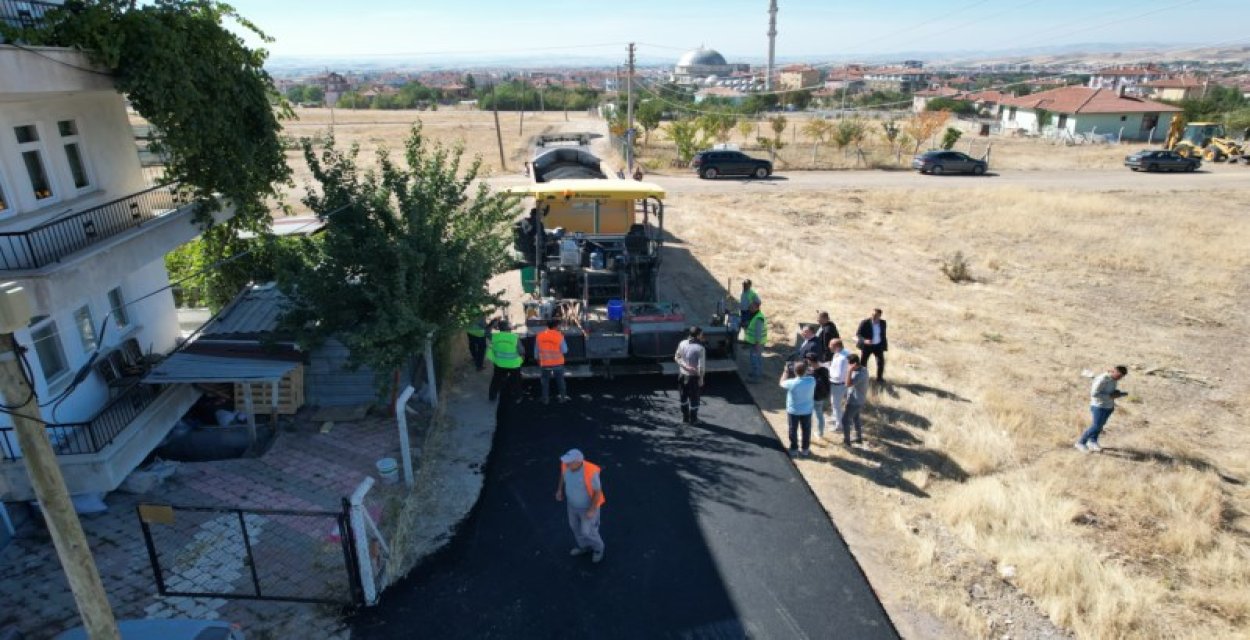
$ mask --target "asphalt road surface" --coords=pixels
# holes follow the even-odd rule
[[[680,426],[675,381],[657,376],[570,382],[571,403],[546,407],[531,400],[503,408],[479,505],[449,547],[384,594],[378,606],[361,612],[352,620],[353,638],[687,638],[691,639],[898,638],[895,629],[829,519],[791,463],[737,376],[711,376],[700,427]],[[605,496],[601,529],[607,553],[601,565],[567,555],[573,544],[563,505],[554,500],[561,452],[580,447],[591,461],[601,465]]]
[[[709,193],[773,192],[777,190],[803,190],[897,188],[929,190],[1009,187],[1043,190],[1084,191],[1122,190],[1131,191],[1183,191],[1217,189],[1243,189],[1250,185],[1250,167],[1216,165],[1191,173],[1150,173],[1121,170],[1048,170],[991,172],[984,176],[958,175],[929,176],[902,170],[782,171],[769,179],[729,178],[701,180],[691,172],[672,175],[650,175],[646,180],[663,186],[670,194]],[[490,178],[488,182],[496,189],[530,184],[529,178],[518,174],[505,174]]]

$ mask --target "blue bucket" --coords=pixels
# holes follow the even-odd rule
[[[625,314],[623,301],[619,299],[612,299],[607,302],[607,311],[608,319],[612,321],[618,321],[623,320]]]

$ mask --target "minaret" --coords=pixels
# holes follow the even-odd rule
[[[776,28],[777,0],[770,0],[769,17],[769,29],[767,33],[769,40],[767,67],[767,75],[765,81],[765,91],[771,91],[774,73],[775,57],[775,43],[777,32]]]

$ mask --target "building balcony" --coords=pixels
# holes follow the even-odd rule
[[[86,421],[45,425],[45,432],[51,442],[71,494],[113,491],[134,470],[165,437],[183,414],[193,405],[201,394],[190,385],[154,385],[135,383],[107,403],[94,417]],[[34,497],[13,426],[0,427],[0,499],[7,501],[30,500]]]
[[[189,190],[182,188],[176,182],[155,187],[75,213],[54,218],[25,230],[0,232],[0,274],[16,271],[37,270],[62,261],[76,253],[86,251],[97,245],[123,233],[168,216],[190,215],[194,208],[193,198]]]

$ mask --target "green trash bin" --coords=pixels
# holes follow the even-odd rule
[[[526,266],[521,269],[520,273],[522,288],[524,293],[533,294],[537,287],[535,276],[535,267],[531,266]]]

